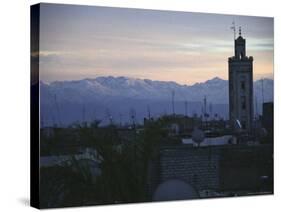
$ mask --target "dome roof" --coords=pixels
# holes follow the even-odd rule
[[[154,201],[158,201],[177,200],[181,200],[190,199],[199,198],[199,194],[198,193],[192,186],[185,182],[181,180],[175,179],[170,179],[172,180],[168,180],[159,185],[154,193],[153,198]]]

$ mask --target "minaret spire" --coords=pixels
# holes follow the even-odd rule
[[[236,31],[235,20],[234,22],[233,20],[232,25],[230,29],[232,29],[233,30],[234,40],[236,39]]]

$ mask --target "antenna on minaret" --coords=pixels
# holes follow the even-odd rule
[[[239,28],[239,36],[241,36],[241,25]]]
[[[230,29],[232,29],[233,30],[234,40],[236,39],[236,31],[235,20],[234,22],[233,20],[232,25]]]

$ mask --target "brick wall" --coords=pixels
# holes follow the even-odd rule
[[[209,147],[204,147],[196,148],[185,145],[175,145],[173,146],[164,146],[159,149],[159,155],[158,160],[153,162],[151,166],[151,176],[149,184],[150,195],[152,195],[158,185],[168,180],[175,179],[183,180],[184,181],[192,186],[200,193],[206,190],[216,192],[223,192],[234,193],[238,195],[250,192],[273,192],[273,157],[272,145],[259,145],[255,146],[241,145],[229,145]],[[260,182],[262,176],[268,176],[267,182]]]
[[[219,185],[219,149],[215,148],[203,148],[205,147],[197,148],[187,148],[183,146],[176,146],[178,147],[166,148],[162,148],[160,151],[160,172],[159,181],[160,183],[170,179],[179,179],[184,181],[188,183],[198,190],[214,190],[218,189]]]

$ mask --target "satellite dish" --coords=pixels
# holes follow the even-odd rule
[[[153,195],[153,201],[159,201],[178,200],[182,200],[199,198],[199,195],[197,191],[194,187],[187,183],[181,180],[175,179],[170,179],[160,184],[155,191]]]
[[[205,137],[205,135],[203,131],[197,128],[195,128],[192,133],[192,140],[200,146],[200,142],[201,143],[204,141]]]
[[[242,126],[239,120],[237,118],[235,121],[235,127],[239,129],[242,129]]]

